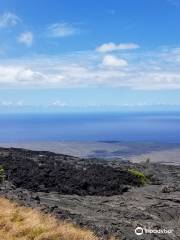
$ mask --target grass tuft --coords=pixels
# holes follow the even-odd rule
[[[0,165],[0,183],[3,183],[4,177],[5,172],[3,166]]]
[[[5,240],[98,240],[98,238],[94,233],[87,229],[83,229],[66,222],[58,220],[48,214],[44,214],[38,211],[33,209],[20,206],[4,198],[0,198],[0,239]]]
[[[143,185],[147,183],[148,181],[148,179],[143,172],[141,172],[135,169],[128,169],[128,172],[139,179],[141,185]]]

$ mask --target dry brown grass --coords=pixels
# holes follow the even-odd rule
[[[39,211],[33,209],[20,206],[4,198],[0,198],[0,240],[98,240],[98,238],[90,231],[86,229],[82,229],[69,223],[67,223],[58,220],[51,216],[47,214],[40,213]]]

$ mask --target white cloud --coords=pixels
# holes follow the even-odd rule
[[[9,107],[7,106],[12,106],[13,105],[13,101],[2,101],[1,103],[0,101],[0,105],[2,106]]]
[[[15,26],[19,21],[20,23],[20,18],[14,14],[10,12],[7,12],[1,15],[0,16],[0,28],[6,28]]]
[[[128,50],[140,48],[138,47],[140,46],[134,43],[126,43],[116,44],[112,42],[108,43],[107,43],[100,45],[102,46],[97,47],[96,50],[97,52],[101,52],[103,53],[115,51],[120,50]]]
[[[51,37],[60,38],[74,35],[78,33],[80,31],[72,25],[68,23],[62,22],[64,23],[56,23],[49,26],[47,30],[48,30],[48,36]]]
[[[0,68],[0,87],[7,86],[11,86],[15,87],[21,85],[19,86],[34,85],[34,86],[39,85],[39,84],[42,80],[45,81],[46,77],[42,74],[40,72],[34,71],[31,69],[27,67],[21,66],[12,66],[14,65],[8,66],[10,65],[6,66],[1,65]]]
[[[0,106],[7,107],[23,107],[24,105],[24,101],[21,100],[17,101],[7,100],[2,101],[0,102]]]
[[[127,61],[123,59],[121,59],[115,56],[111,55],[106,55],[103,59],[102,63],[104,66],[113,67],[124,67],[128,65]]]
[[[179,66],[180,60],[180,54],[179,47],[173,48],[168,47],[164,48],[160,48],[150,52],[132,52],[131,54],[124,52],[118,53],[111,55],[105,55],[102,63],[102,55],[96,52],[92,51],[76,53],[57,57],[50,57],[40,56],[24,59],[15,59],[13,60],[7,59],[0,60],[0,88],[8,87],[9,88],[74,88],[106,86],[113,87],[125,87],[133,89],[144,89],[149,90],[156,89],[180,89],[180,70]],[[60,105],[63,103],[59,102],[55,103]]]
[[[58,100],[56,101],[55,101],[49,104],[49,106],[60,107],[64,107],[68,105],[63,101]]]
[[[34,37],[32,32],[25,32],[21,34],[18,38],[18,42],[24,44],[29,47],[32,45]]]

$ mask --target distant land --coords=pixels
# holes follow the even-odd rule
[[[121,161],[143,162],[149,158],[151,162],[155,162],[167,164],[180,165],[180,144],[170,143],[148,142],[130,142],[108,141],[59,141],[57,142],[43,142],[5,143],[0,144],[1,147],[11,147],[28,149],[32,150],[36,150],[49,151],[57,153],[65,154],[78,157],[89,158],[102,158],[108,160],[117,159]]]

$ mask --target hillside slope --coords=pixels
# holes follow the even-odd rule
[[[0,197],[0,239],[3,240],[98,240],[98,238],[90,231],[86,229],[81,229],[72,225],[72,224],[57,220],[52,216],[43,214],[36,210],[30,209],[32,208],[23,207],[9,201],[9,200]]]

